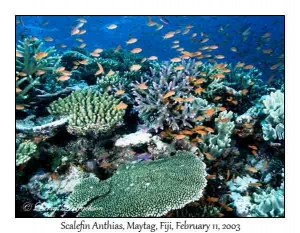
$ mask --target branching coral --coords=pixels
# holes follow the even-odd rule
[[[107,180],[99,182],[97,178],[90,178],[85,180],[80,184],[76,186],[74,192],[69,196],[68,205],[72,208],[83,208],[79,215],[80,217],[134,217],[161,216],[173,209],[177,209],[183,207],[188,203],[199,199],[202,195],[203,188],[206,186],[206,175],[204,163],[192,154],[185,152],[179,152],[174,156],[160,160],[122,165],[112,177]]]
[[[69,117],[68,124],[68,130],[71,134],[82,135],[91,135],[96,136],[100,134],[107,133],[111,131],[118,126],[122,124],[125,111],[116,107],[121,101],[111,96],[106,93],[102,94],[100,92],[94,91],[90,89],[84,89],[84,90],[72,92],[72,94],[65,98],[55,101],[47,108],[50,113],[54,115],[63,116]]]
[[[30,160],[32,156],[36,153],[37,147],[33,142],[29,141],[26,141],[22,143],[18,146],[18,148],[16,152],[16,165],[18,166],[22,164],[24,164]]]
[[[147,80],[151,80],[151,86],[147,87],[141,87],[144,82],[138,83],[134,87],[134,93],[136,97],[137,104],[136,109],[139,113],[140,118],[145,122],[148,127],[156,130],[161,129],[170,128],[173,130],[179,130],[185,127],[192,127],[192,123],[198,115],[200,110],[208,109],[210,106],[206,100],[200,97],[206,94],[201,94],[201,92],[197,92],[197,88],[201,88],[198,84],[205,82],[208,85],[215,82],[209,77],[215,73],[207,71],[209,74],[207,78],[202,77],[197,64],[191,60],[186,63],[183,61],[181,65],[184,69],[176,72],[176,65],[174,64],[165,63],[152,69],[151,70],[151,75],[146,77]],[[213,87],[210,93],[211,95],[215,90]]]
[[[284,138],[284,94],[279,90],[275,91],[277,92],[273,92],[269,95],[265,96],[265,98],[263,101],[265,107],[262,112],[268,116],[265,119],[261,124],[262,124],[263,134],[264,140],[268,141],[272,141],[277,139],[279,140],[283,140]]]

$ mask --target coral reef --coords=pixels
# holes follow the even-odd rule
[[[19,145],[17,150],[16,153],[16,165],[18,166],[24,164],[30,160],[32,156],[36,153],[37,149],[37,146],[32,142],[28,140],[28,141],[23,142]]]
[[[119,109],[116,107],[121,101],[111,96],[106,93],[104,94],[88,89],[74,92],[66,98],[55,101],[48,107],[48,111],[53,115],[68,117],[68,130],[71,134],[80,135],[91,135],[95,136],[106,133],[111,132],[113,129],[122,124],[124,113],[125,115],[125,110]]]
[[[284,138],[284,94],[279,90],[275,91],[277,92],[273,92],[269,95],[265,96],[265,98],[263,101],[265,108],[263,109],[263,113],[267,116],[263,122],[262,120],[261,126],[262,124],[263,134],[264,140],[269,141],[273,141],[277,139],[279,140],[283,140]]]
[[[155,161],[148,162],[134,163],[121,166],[113,176],[107,180],[99,182],[96,178],[87,179],[77,186],[75,188],[74,192],[69,196],[68,203],[71,208],[79,208],[81,211],[78,216],[109,217],[134,217],[161,216],[173,209],[177,209],[182,207],[188,203],[199,199],[202,195],[203,189],[206,185],[205,175],[206,177],[205,165],[191,153],[182,152],[178,152],[175,156]],[[89,203],[86,209],[83,207]]]

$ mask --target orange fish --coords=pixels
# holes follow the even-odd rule
[[[225,204],[221,202],[218,203],[225,209],[225,210],[230,212],[234,210],[233,209]]]
[[[46,71],[42,70],[37,70],[36,75],[42,75],[46,73]]]
[[[238,68],[244,67],[245,65],[245,63],[237,63],[235,67]]]
[[[199,129],[199,130],[194,131],[198,134],[202,135],[206,135],[208,133],[204,131]]]
[[[203,62],[202,61],[199,61],[195,62],[195,66],[196,64],[198,66],[203,64]]]
[[[251,65],[247,65],[246,67],[245,65],[243,69],[247,70],[250,69],[251,69],[255,66]]]
[[[231,50],[233,52],[237,52],[237,48],[235,47],[231,47],[230,51]]]
[[[66,81],[70,79],[70,76],[69,76],[63,75],[65,76],[61,76],[56,79],[59,81]]]
[[[99,53],[91,52],[90,55],[94,57],[99,57],[101,55]]]
[[[260,183],[249,183],[248,186],[253,187],[260,187],[263,185]]]
[[[209,132],[213,133],[215,131],[213,129],[209,127],[205,127],[205,129],[208,133]]]
[[[143,50],[140,48],[133,48],[135,49],[131,50],[131,53],[136,54],[141,52]]]
[[[21,89],[17,87],[16,89],[16,93],[20,93],[22,90]]]
[[[126,42],[127,46],[129,44],[132,44],[138,41],[138,39],[136,38],[132,38],[127,41]]]
[[[117,28],[117,25],[116,24],[112,24],[108,26],[107,25],[107,29],[108,29],[112,30]]]
[[[173,37],[175,33],[174,32],[170,32],[166,34],[163,36],[164,39],[168,39]]]
[[[216,108],[219,110],[217,111],[221,111],[221,112],[226,110],[226,108],[221,106]]]
[[[247,167],[246,170],[250,172],[255,173],[259,171],[254,167]]]
[[[104,70],[101,64],[97,62],[98,67],[99,69],[95,74],[95,76],[100,75],[98,74],[104,73]]]
[[[195,92],[196,94],[200,94],[200,93],[204,92],[205,89],[200,87],[196,89]]]
[[[48,53],[46,52],[40,52],[34,55],[35,60],[39,60],[44,58],[48,56]]]
[[[258,150],[258,148],[256,146],[252,145],[248,145],[248,147],[254,150]]]
[[[228,117],[227,118],[219,119],[218,121],[223,123],[226,122],[227,122],[231,119]]]
[[[278,68],[281,64],[282,63],[278,63],[270,67],[270,70],[274,70]]]
[[[248,93],[248,90],[247,89],[243,89],[242,91],[241,89],[241,94],[244,95]]]
[[[87,65],[88,63],[88,59],[85,59],[78,62],[83,65]]]
[[[24,72],[19,72],[19,75],[23,77],[27,76],[28,75]]]
[[[185,135],[176,134],[172,134],[172,137],[173,135],[176,139],[180,140],[185,138]]]
[[[72,36],[77,34],[81,31],[77,28],[74,28],[73,30],[72,28],[71,35]]]
[[[207,152],[202,153],[205,155],[208,160],[212,160],[213,161],[217,159],[209,153]]]
[[[213,197],[207,197],[206,200],[208,202],[212,202],[213,203],[218,202],[219,198]]]
[[[215,96],[214,100],[216,100],[216,101],[221,99],[223,97],[219,96]]]
[[[44,40],[48,42],[52,42],[53,40],[53,38],[49,37],[45,37]]]
[[[136,88],[144,90],[148,89],[147,85],[144,83],[142,83],[136,86],[138,87]]]
[[[183,70],[186,68],[182,65],[181,65],[179,66],[174,67],[174,70],[178,71]]]
[[[214,50],[217,49],[218,49],[218,45],[212,45],[210,46],[209,47],[209,48]]]
[[[23,54],[21,52],[17,51],[16,52],[16,57],[18,57],[22,58],[23,56]]]
[[[191,29],[187,28],[182,32],[182,36],[183,35],[187,34],[190,30]]]
[[[216,175],[214,174],[212,175],[208,175],[207,174],[206,179],[212,179],[216,178]]]
[[[121,89],[122,90],[118,90],[115,94],[116,95],[121,95],[125,93],[125,91]]]
[[[79,31],[78,35],[82,35],[82,34],[86,33],[86,30],[83,29]]]
[[[198,79],[195,83],[197,85],[201,84],[206,81],[205,80],[204,78],[203,78]],[[203,88],[203,90],[204,90],[204,89]]]
[[[166,93],[163,97],[163,99],[165,99],[169,97],[174,95],[175,93],[175,91],[170,91]]]
[[[210,38],[205,38],[201,40],[200,43],[204,43],[208,41],[209,39]]]
[[[212,108],[208,109],[204,111],[205,116],[210,117],[215,113],[215,110]]]
[[[119,103],[121,104],[116,105],[114,108],[118,110],[123,110],[127,108],[128,106],[128,105],[124,103]]]
[[[77,47],[82,48],[86,47],[86,43],[83,43],[81,44]]]
[[[171,61],[174,62],[180,62],[181,60],[181,58],[175,57],[176,58],[172,58]]]
[[[197,137],[193,139],[192,138],[192,142],[200,142],[200,143],[204,141],[202,140],[204,139]]]
[[[140,70],[141,66],[142,65],[135,64],[131,66],[130,69],[132,71],[136,71]]]
[[[61,72],[65,70],[65,67],[58,67],[56,70],[56,72]]]
[[[65,70],[61,71],[62,74],[67,76],[71,76],[72,74],[72,72]]]
[[[186,135],[191,135],[194,133],[192,131],[188,130],[182,130],[178,133]]]
[[[16,105],[16,110],[23,110],[25,108],[24,105]]]
[[[179,48],[179,44],[174,44],[176,45],[171,46],[171,48],[176,49],[174,48]]]
[[[51,176],[52,179],[57,180],[58,178],[58,177],[57,173],[52,173]]]
[[[151,17],[149,15],[148,18],[147,25],[151,27],[157,24],[156,22],[152,21]]]
[[[232,102],[235,106],[236,104],[237,106],[238,102],[237,100],[233,100]]]
[[[183,103],[184,99],[180,97],[173,97],[173,101],[174,100],[181,103],[182,101]]]
[[[97,48],[92,52],[95,53],[99,53],[103,52],[103,49],[99,48]]]
[[[156,56],[151,56],[147,59],[151,61],[153,60],[157,60],[159,58]]]
[[[121,45],[118,45],[115,50],[115,52],[119,52],[121,48]]]
[[[186,102],[192,102],[194,99],[194,97],[188,97],[183,100]]]
[[[218,59],[224,59],[226,57],[223,55],[216,55],[215,58]]]
[[[198,117],[194,119],[197,121],[201,121],[205,119],[203,116],[198,116]]]
[[[110,76],[114,74],[116,73],[112,70],[111,70],[105,75]]]

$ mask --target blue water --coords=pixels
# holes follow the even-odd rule
[[[20,21],[17,25],[17,40],[25,36],[35,36],[39,38],[51,37],[55,40],[52,42],[46,42],[46,46],[53,45],[57,47],[58,52],[63,52],[74,46],[82,44],[74,39],[78,37],[82,38],[87,45],[85,49],[92,51],[96,48],[115,48],[120,44],[123,50],[126,48],[130,50],[134,48],[139,47],[143,49],[141,55],[146,57],[153,56],[157,56],[159,61],[168,60],[179,55],[179,52],[171,48],[173,40],[180,40],[180,47],[184,47],[185,51],[198,51],[200,47],[207,45],[218,45],[219,48],[209,53],[215,55],[220,54],[226,56],[223,60],[229,63],[236,63],[240,61],[253,65],[263,73],[263,79],[267,79],[271,75],[276,75],[276,71],[269,70],[271,66],[281,61],[278,57],[284,54],[284,16],[164,16],[168,24],[161,21],[159,16],[151,16],[152,20],[165,26],[160,30],[156,31],[156,26],[152,27],[147,26],[147,16],[17,16],[16,19]],[[85,18],[87,21],[81,29],[85,29],[86,33],[82,35],[70,36],[71,28],[77,23],[78,18]],[[164,35],[169,32],[181,29],[181,33],[177,34],[172,38],[168,39],[163,39]],[[188,23],[194,26],[187,35],[182,35],[182,32]],[[209,35],[209,40],[205,43],[198,43],[202,39],[201,32]],[[136,43],[126,46],[126,41],[133,37],[139,39]],[[273,54],[263,54],[262,49],[273,49]],[[118,27],[113,30],[109,30],[105,27],[115,23]],[[261,37],[266,33],[272,33],[268,39]],[[229,49],[233,46],[239,50],[235,53]],[[60,48],[58,44],[66,44],[67,48]],[[197,37],[191,38],[192,33],[197,33]]]

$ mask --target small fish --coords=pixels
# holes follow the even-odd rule
[[[76,38],[76,40],[82,43],[85,41],[81,38]]]
[[[183,51],[185,49],[183,48],[178,48],[177,51]]]
[[[197,121],[203,121],[205,118],[202,116],[198,116],[198,117],[194,119]]]
[[[117,28],[118,26],[116,24],[112,24],[108,26],[107,25],[107,29],[112,30]]]
[[[58,177],[57,173],[52,173],[50,177],[54,180],[57,180],[58,178]]]
[[[180,103],[184,101],[184,99],[180,97],[173,97],[173,101],[174,100]]]
[[[46,37],[43,39],[47,42],[52,42],[54,39],[50,37]]]
[[[186,68],[182,65],[181,65],[179,66],[174,67],[174,70],[178,71],[183,70]]]
[[[21,52],[17,51],[16,52],[16,57],[22,58],[23,56],[23,54]]]
[[[248,147],[254,150],[258,150],[258,148],[254,145],[248,145]]]
[[[196,98],[192,97],[188,97],[184,99],[184,102],[191,102]]]
[[[216,177],[216,175],[214,174],[212,175],[208,175],[207,174],[206,179],[215,179]]]
[[[200,130],[196,130],[195,132],[200,135],[206,135],[208,133],[206,131],[202,130],[198,129]]]
[[[24,72],[19,72],[19,76],[20,76],[24,77],[28,75]]]
[[[224,217],[225,215],[223,213],[219,212],[215,214],[218,216],[216,217]]]
[[[213,133],[215,131],[210,127],[205,127],[205,129],[208,133],[209,132]]]
[[[61,76],[56,79],[59,81],[66,81],[70,79],[70,76],[69,76],[63,75],[65,76]]]
[[[242,95],[246,95],[248,93],[248,89],[244,89],[240,91]]]
[[[217,159],[209,153],[207,152],[202,153],[204,154],[207,159],[213,161]]]
[[[193,38],[197,36],[197,33],[193,33],[191,36],[191,38]]]
[[[235,67],[237,68],[241,68],[245,66],[245,63],[237,63]]]
[[[182,32],[182,35],[184,35],[188,33],[189,33],[190,29],[188,28],[187,28]]]
[[[72,36],[77,34],[81,31],[77,28],[74,28],[73,30],[72,28],[71,35]]]
[[[228,181],[230,177],[230,170],[228,169],[227,168],[226,177],[225,181]]]
[[[205,38],[201,40],[200,43],[204,43],[208,41],[209,39],[210,38]]]
[[[65,70],[65,67],[58,67],[56,70],[56,72],[61,72]]]
[[[168,39],[174,37],[174,34],[176,34],[172,32],[171,34],[170,32],[166,34],[162,37],[165,39]]]
[[[25,106],[24,108],[24,105],[16,105],[16,110],[24,110]]]
[[[131,66],[130,69],[132,71],[137,71],[141,69],[141,65],[135,64]]]
[[[151,27],[156,25],[157,23],[153,21],[152,20],[150,16],[148,16],[147,26]]]
[[[224,59],[226,57],[223,55],[216,55],[215,58],[218,59]]]
[[[144,83],[142,83],[136,86],[138,87],[136,88],[144,90],[148,89],[148,86]]]
[[[214,100],[218,101],[219,100],[223,97],[219,96],[215,96]]]
[[[16,93],[20,93],[22,90],[21,89],[17,87],[16,89]]]
[[[166,93],[163,97],[163,99],[165,99],[171,96],[175,95],[175,91],[170,91]]]
[[[202,61],[199,61],[195,62],[195,66],[196,64],[198,66],[203,64],[203,62]]]
[[[212,45],[210,46],[209,47],[209,48],[214,50],[217,49],[218,49],[218,45]]]
[[[164,23],[165,24],[169,24],[169,22],[165,17],[161,16],[159,16],[160,21]]]
[[[204,111],[205,116],[210,117],[215,113],[215,110],[212,108],[208,109]]]
[[[94,57],[99,57],[101,55],[99,53],[91,52],[90,55]]]
[[[92,52],[95,53],[99,53],[103,52],[103,49],[99,48],[97,48]]]
[[[191,57],[187,55],[182,55],[181,58],[184,59],[189,59]]]
[[[111,70],[105,75],[110,76],[114,74],[116,73],[112,70]]]
[[[76,20],[83,23],[87,23],[87,20],[84,18],[79,18]]]
[[[192,138],[192,142],[200,142],[200,143],[204,141],[202,140],[204,139],[197,137],[193,139]]]
[[[158,56],[151,56],[147,59],[151,61],[159,59],[156,57]]]
[[[121,45],[118,45],[115,50],[115,52],[119,52],[121,48]]]
[[[46,52],[40,52],[34,55],[35,60],[39,60],[44,58],[48,56],[48,53]]]
[[[262,50],[264,54],[269,54],[273,53],[273,50],[271,49],[264,49]]]
[[[247,167],[246,170],[253,173],[257,173],[259,171],[254,167]]]
[[[148,58],[143,58],[141,61],[141,63],[144,63],[147,59]]]
[[[211,77],[221,78],[219,79],[225,78],[225,75],[222,73],[218,73],[214,75]]]
[[[114,94],[117,95],[122,95],[126,92],[122,89],[120,90],[119,90]]]
[[[143,50],[140,48],[133,48],[135,49],[131,50],[131,53],[136,54],[141,52]]]
[[[88,63],[88,59],[85,59],[78,62],[83,65],[87,65]]]
[[[261,187],[262,185],[263,184],[256,182],[258,183],[249,183],[248,186],[253,187]]]
[[[83,29],[79,31],[78,35],[81,35],[86,33],[86,31],[87,30]]]
[[[100,75],[98,74],[104,73],[104,70],[101,64],[97,62],[98,67],[99,69],[95,74],[95,76]]]
[[[205,89],[200,87],[196,89],[195,92],[197,94],[199,94],[205,91]]]
[[[127,46],[129,44],[132,44],[138,41],[138,39],[136,38],[132,38],[127,41],[126,42]]]
[[[185,138],[187,136],[183,135],[177,134],[172,134],[172,137],[173,135],[176,139],[180,140]]]
[[[233,52],[237,52],[237,48],[236,47],[232,47],[229,49]]]
[[[114,108],[118,110],[122,110],[127,109],[128,105],[124,103],[119,103],[121,104],[116,105]]]
[[[157,24],[156,27],[156,31],[160,30],[165,26],[161,24]]]
[[[62,74],[67,76],[71,76],[72,74],[72,72],[65,70],[61,71]]]
[[[244,66],[243,69],[248,70],[253,68],[255,66],[251,65],[246,65],[248,66]]]
[[[77,47],[82,48],[86,47],[87,44],[85,43],[80,44],[79,46]]]
[[[225,210],[230,212],[234,210],[233,209],[225,204],[221,202],[218,203],[225,209]]]
[[[42,70],[36,70],[38,71],[34,74],[38,75],[42,75],[46,73],[46,71]]]
[[[219,119],[218,122],[225,123],[223,122],[227,122],[231,119],[229,117],[225,117],[227,118]]]
[[[219,198],[213,197],[207,197],[206,200],[208,202],[212,202],[213,203],[218,202]]]
[[[270,67],[270,70],[274,70],[278,68],[281,64],[282,63],[278,63]]]

